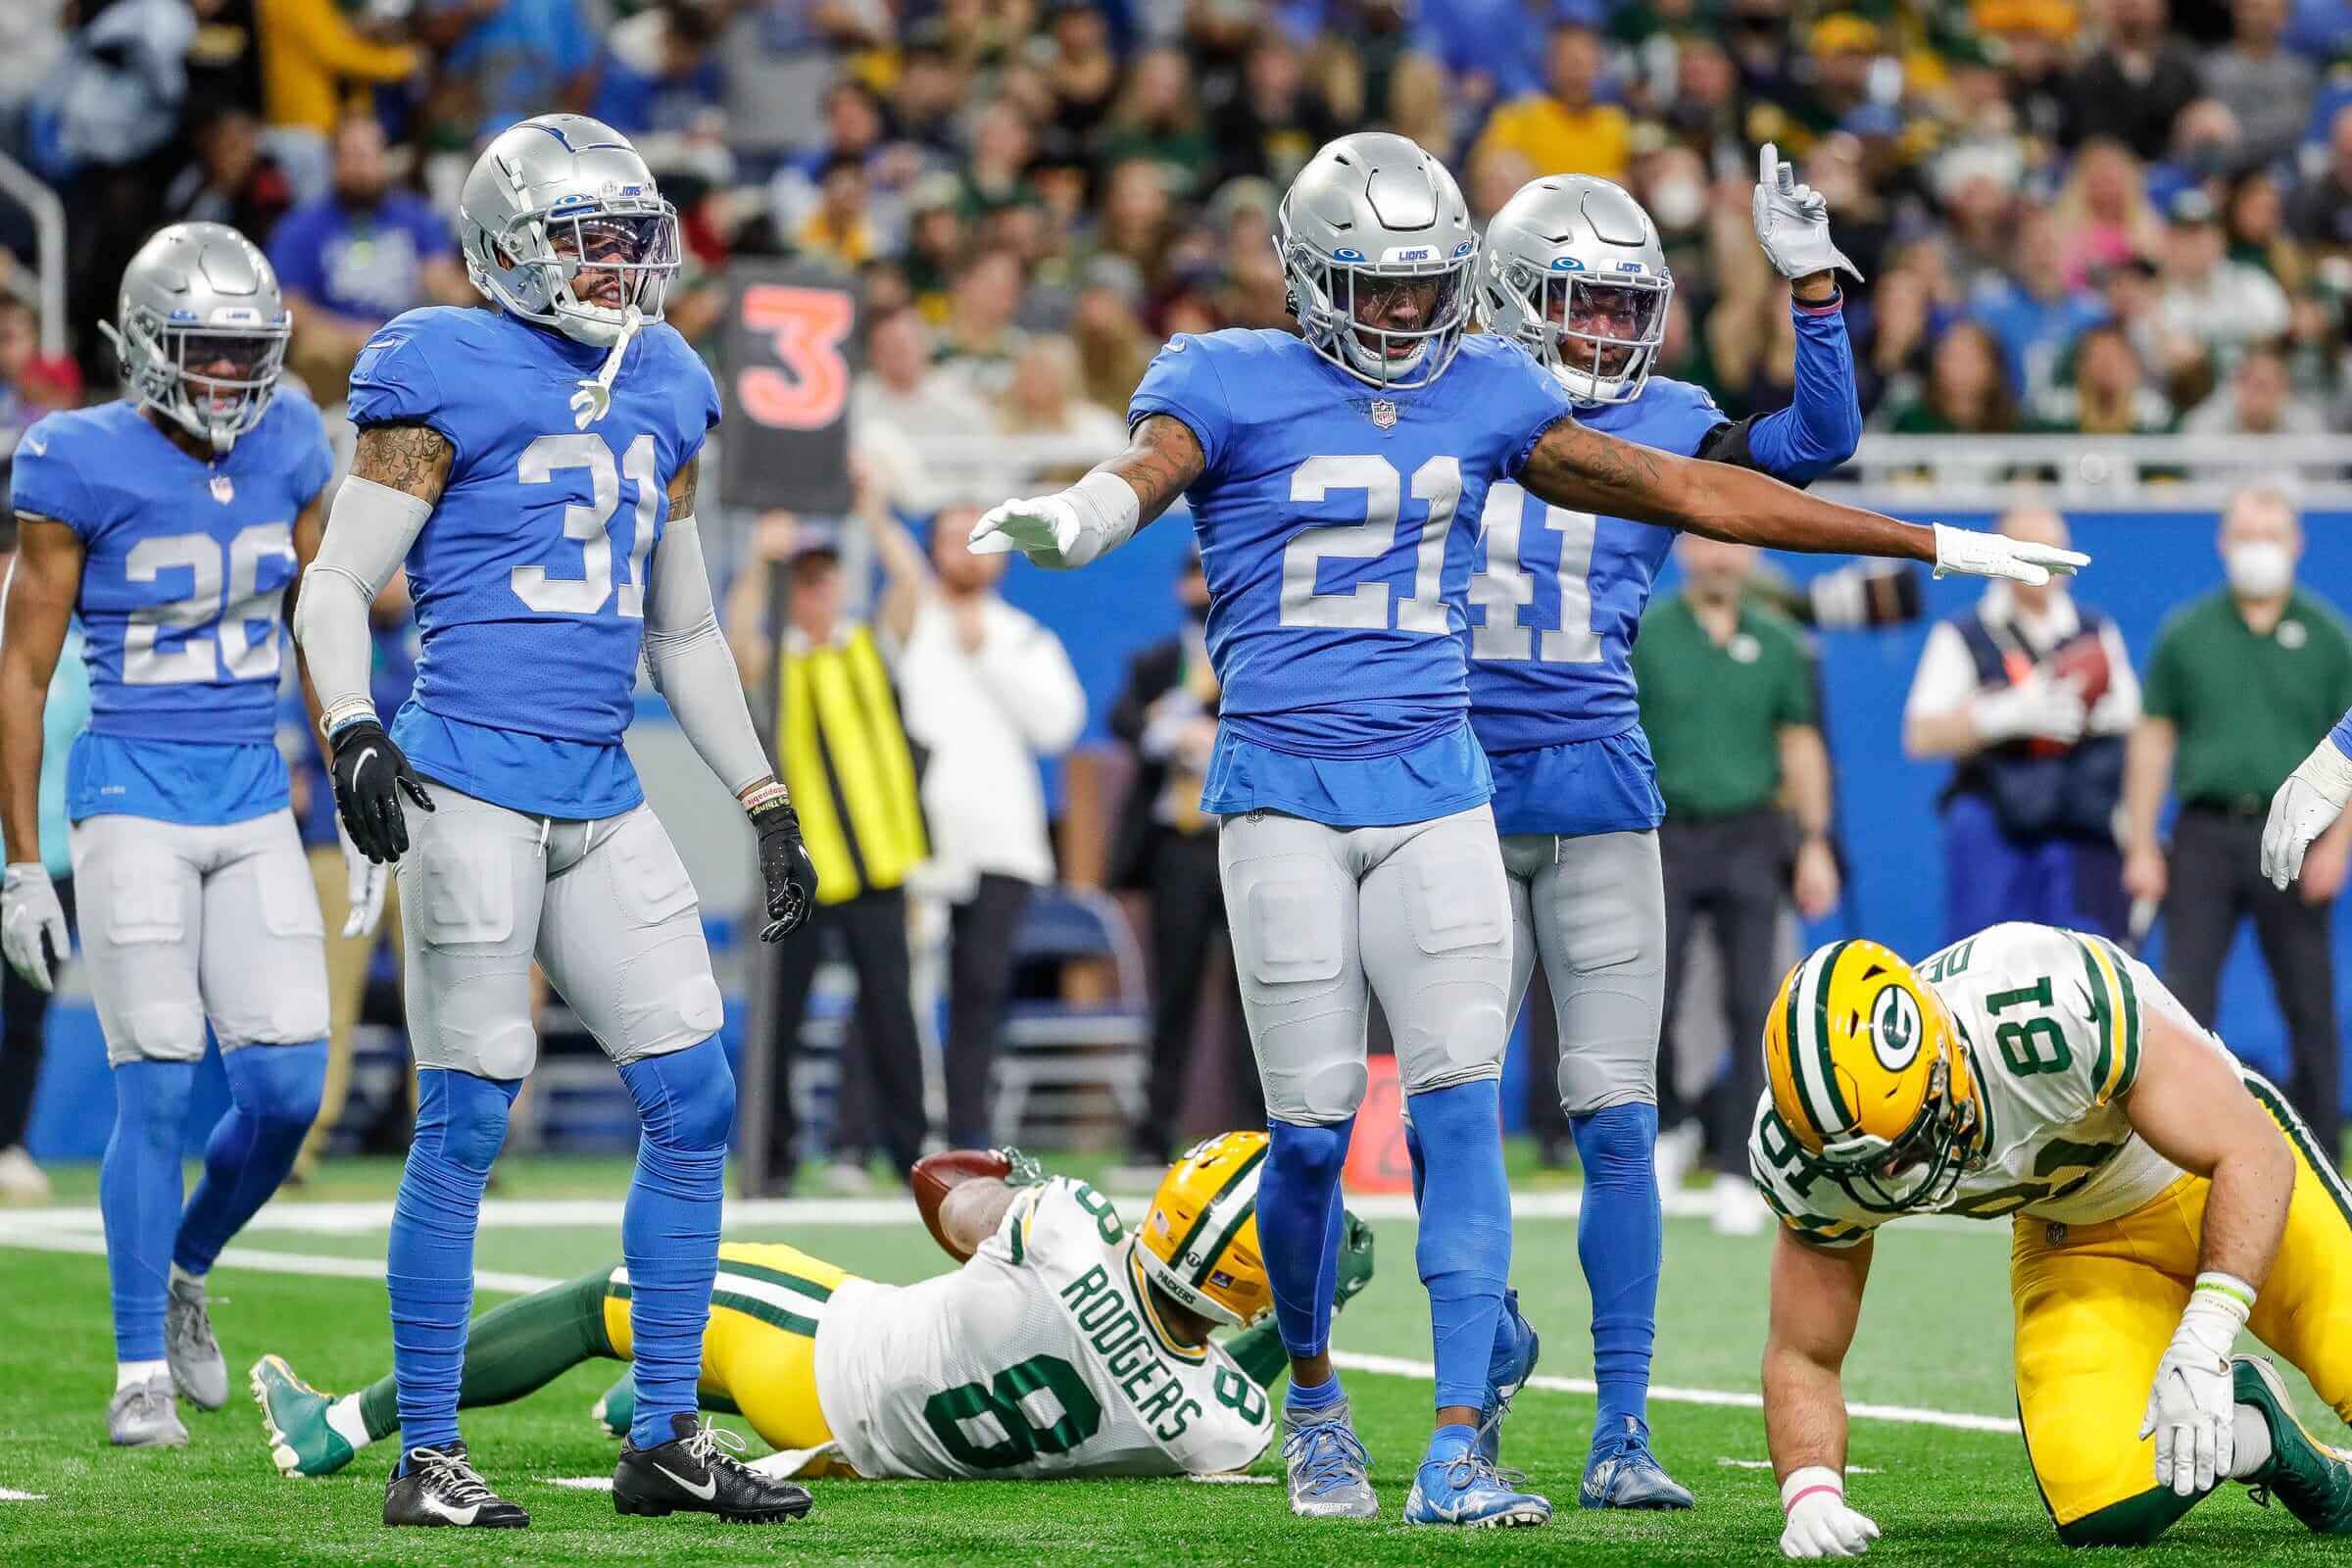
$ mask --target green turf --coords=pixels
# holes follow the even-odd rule
[[[1624,1564],[1773,1561],[1781,1518],[1768,1473],[1725,1463],[1764,1457],[1761,1418],[1754,1410],[1660,1401],[1651,1410],[1660,1457],[1700,1495],[1695,1516],[1597,1516],[1572,1507],[1592,1410],[1589,1397],[1530,1390],[1514,1412],[1505,1457],[1565,1507],[1549,1529],[1472,1539],[1408,1530],[1396,1521],[1427,1420],[1427,1385],[1356,1372],[1348,1382],[1390,1514],[1383,1523],[1308,1525],[1289,1518],[1277,1487],[1152,1483],[973,1484],[818,1483],[812,1517],[781,1531],[738,1531],[701,1520],[622,1520],[605,1495],[546,1486],[547,1478],[609,1474],[613,1450],[585,1415],[617,1367],[586,1366],[525,1402],[466,1415],[466,1436],[485,1470],[534,1512],[527,1534],[385,1533],[376,1520],[387,1448],[326,1481],[283,1482],[271,1472],[240,1374],[259,1352],[277,1350],[319,1387],[347,1389],[380,1372],[389,1350],[381,1283],[221,1268],[216,1320],[239,1392],[223,1413],[184,1411],[195,1441],[181,1452],[117,1452],[104,1446],[103,1408],[112,1364],[100,1259],[0,1247],[0,1487],[47,1494],[44,1502],[0,1502],[0,1563],[17,1564],[550,1563],[770,1561],[1089,1564],[1261,1562],[1305,1550],[1375,1564],[1490,1558]],[[1847,1383],[1852,1398],[1993,1415],[2010,1412],[2005,1228],[1900,1231],[1883,1241]],[[2056,1545],[2015,1437],[1862,1420],[1852,1443],[1853,1499],[1886,1528],[1874,1561],[2027,1564],[2075,1560]],[[1670,1223],[1656,1376],[1661,1386],[1752,1391],[1762,1334],[1766,1242],[1719,1240],[1694,1221]],[[1515,1277],[1547,1347],[1542,1371],[1577,1377],[1589,1371],[1573,1221],[1537,1219],[1520,1225]],[[2200,1507],[2147,1557],[2160,1563],[2251,1553],[2286,1564],[2338,1559],[2279,1510],[2257,1510],[2235,1487]],[[1412,1275],[1410,1223],[1380,1225],[1381,1277],[1341,1322],[1342,1349],[1427,1359],[1426,1308]],[[742,1239],[783,1239],[880,1279],[917,1279],[943,1263],[918,1226],[731,1228]],[[616,1250],[612,1234],[579,1227],[488,1231],[480,1254],[484,1268],[563,1277],[594,1266]],[[515,1163],[510,1196],[617,1196],[617,1166]],[[382,1235],[264,1231],[242,1244],[286,1252],[380,1258]],[[321,1187],[344,1200],[388,1197],[388,1166],[349,1168]],[[2297,1384],[2315,1428],[2334,1427]]]

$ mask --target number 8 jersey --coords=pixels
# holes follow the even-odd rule
[[[2014,921],[1992,926],[1921,961],[1916,971],[1950,1010],[1974,1082],[1982,1130],[1978,1149],[1950,1197],[1933,1211],[1987,1220],[2021,1212],[2033,1218],[2075,1224],[2102,1223],[2134,1211],[2184,1174],[2133,1133],[2122,1102],[2137,1080],[2142,1017],[2154,1010],[2228,1054],[2146,967],[2098,936]],[[1766,1093],[1761,1100],[1748,1150],[1755,1182],[1785,1223],[1817,1246],[1854,1246],[1894,1214],[1865,1206],[1831,1177],[1808,1162]],[[1792,990],[1790,1005],[1809,1005],[1801,984]]]
[[[648,563],[667,520],[667,487],[720,417],[717,391],[706,367],[672,326],[649,323],[626,350],[606,416],[577,430],[569,400],[607,353],[493,311],[429,307],[395,318],[362,350],[351,376],[349,414],[357,425],[420,424],[440,433],[455,450],[443,494],[405,562],[421,637],[415,690],[391,729],[417,771],[478,799],[520,811],[571,819],[608,817],[636,807],[643,795],[620,741],[633,712]]]
[[[1216,1344],[1186,1348],[1171,1340],[1154,1310],[1132,1243],[1110,1203],[1079,1181],[1059,1177],[1019,1194],[995,1232],[962,1268],[907,1287],[854,1279],[834,1288],[815,1340],[818,1402],[845,1461],[867,1478],[1003,1479],[1206,1474],[1245,1469],[1265,1449],[1274,1432],[1267,1396]]]

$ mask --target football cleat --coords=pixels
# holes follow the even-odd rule
[[[386,1526],[456,1527],[517,1529],[529,1526],[529,1514],[519,1505],[499,1496],[469,1463],[464,1442],[454,1442],[442,1447],[418,1447],[408,1450],[388,1481],[382,1520]]]
[[[1487,1392],[1482,1404],[1477,1446],[1480,1453],[1491,1465],[1498,1461],[1500,1428],[1512,1400],[1534,1372],[1540,1353],[1540,1337],[1519,1310],[1516,1290],[1504,1291],[1503,1313],[1498,1324],[1497,1343],[1491,1355]]]
[[[1285,1409],[1283,1451],[1291,1508],[1298,1516],[1321,1518],[1373,1518],[1379,1515],[1379,1504],[1369,1479],[1369,1456],[1352,1429],[1348,1403],[1344,1401],[1305,1416]]]
[[[174,1387],[202,1410],[211,1411],[222,1408],[229,1393],[225,1361],[212,1330],[205,1287],[201,1280],[174,1276],[168,1285],[165,1331],[167,1358]]]
[[[1518,1476],[1504,1474],[1481,1452],[1477,1443],[1442,1436],[1432,1446],[1417,1472],[1403,1511],[1407,1525],[1449,1525],[1470,1528],[1504,1528],[1548,1524],[1553,1511],[1547,1498],[1518,1489]]]
[[[698,1424],[692,1415],[672,1416],[673,1441],[645,1450],[625,1444],[613,1477],[612,1499],[619,1514],[660,1517],[679,1511],[710,1513],[727,1523],[773,1524],[800,1518],[808,1512],[812,1499],[806,1488],[755,1471],[734,1456],[744,1448],[744,1441],[732,1431]]]
[[[1580,1488],[1579,1504],[1586,1509],[1681,1510],[1694,1507],[1692,1494],[1670,1478],[1649,1449],[1647,1432],[1636,1418],[1627,1415],[1623,1433],[1595,1444]]]
[[[143,1447],[177,1447],[187,1446],[189,1434],[177,1415],[171,1378],[161,1375],[116,1391],[110,1401],[107,1416],[110,1442],[117,1446]]]
[[[2257,1472],[2244,1478],[2260,1501],[2266,1492],[2278,1497],[2295,1517],[2317,1534],[2352,1535],[2352,1455],[2320,1443],[2300,1424],[2283,1384],[2268,1360],[2250,1355],[2232,1356],[2234,1402],[2253,1407],[2266,1423],[2272,1443],[2272,1456]]]
[[[334,1473],[350,1463],[358,1450],[331,1425],[328,1417],[333,1398],[304,1383],[281,1357],[271,1353],[261,1358],[249,1372],[249,1387],[261,1410],[273,1463],[280,1474],[289,1477],[318,1477]]]
[[[591,1411],[592,1418],[604,1436],[618,1441],[626,1441],[633,1422],[635,1397],[633,1373],[624,1376],[598,1399]]]

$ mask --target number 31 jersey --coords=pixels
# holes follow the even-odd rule
[[[349,411],[356,425],[421,424],[441,434],[455,450],[446,485],[406,563],[421,639],[415,691],[391,729],[417,771],[482,800],[522,811],[571,819],[609,816],[633,808],[643,797],[620,741],[633,711],[648,565],[667,519],[667,487],[720,416],[716,390],[706,366],[667,323],[647,325],[625,352],[606,416],[578,430],[569,402],[608,352],[486,309],[427,308],[396,317],[363,350],[352,372]]]
[[[1923,960],[1917,971],[1943,1001],[1957,1024],[1978,1090],[1984,1148],[1937,1212],[1991,1219],[2021,1212],[2033,1218],[2079,1224],[2110,1221],[2140,1207],[2184,1174],[2133,1133],[2122,1102],[2139,1071],[2142,1019],[2153,1009],[2228,1054],[2146,967],[2098,936],[2014,921],[1990,927]],[[1785,1222],[1814,1243],[1835,1248],[1854,1245],[1892,1216],[1864,1208],[1831,1178],[1809,1167],[1765,1094],[1749,1143],[1755,1182]]]
[[[1081,1182],[1059,1177],[1018,1195],[995,1233],[961,1269],[907,1287],[852,1279],[834,1290],[815,1342],[819,1403],[845,1461],[869,1478],[1004,1479],[1208,1474],[1243,1469],[1265,1449],[1273,1433],[1267,1396],[1214,1344],[1187,1348],[1172,1342],[1153,1310],[1131,1241],[1110,1203]]]

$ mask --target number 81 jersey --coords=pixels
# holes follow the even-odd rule
[[[2016,1214],[2072,1224],[2103,1223],[2138,1209],[2184,1173],[2134,1134],[2122,1103],[2139,1073],[2141,1021],[2154,1010],[2224,1052],[2148,969],[2101,937],[2014,921],[1992,926],[1921,961],[1916,971],[1951,1011],[1972,1070],[1983,1127],[1978,1151],[1951,1195],[1933,1211],[1988,1219]],[[1759,1188],[1787,1225],[1813,1243],[1834,1248],[1853,1246],[1893,1215],[1865,1205],[1806,1159],[1764,1095],[1750,1140],[1751,1169]]]
[[[643,797],[619,743],[633,711],[649,561],[667,520],[667,484],[700,451],[720,411],[710,373],[673,327],[647,325],[626,350],[605,417],[578,429],[570,404],[582,380],[596,374],[607,352],[486,309],[427,308],[396,317],[361,352],[351,377],[349,412],[356,425],[419,424],[439,432],[455,450],[444,490],[406,562],[421,638],[416,688],[392,731],[419,771],[475,797],[518,810],[578,819],[607,816],[633,808]]]
[[[1007,1479],[1210,1474],[1243,1469],[1265,1449],[1274,1432],[1267,1395],[1214,1343],[1187,1348],[1171,1340],[1153,1308],[1131,1241],[1110,1203],[1081,1182],[1059,1177],[1018,1195],[996,1231],[962,1268],[905,1288],[853,1279],[835,1288],[816,1337],[819,1404],[844,1459],[863,1477]]]

